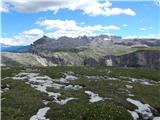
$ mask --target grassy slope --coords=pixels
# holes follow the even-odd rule
[[[67,104],[63,106],[52,103],[48,104],[52,109],[48,111],[47,116],[51,120],[84,120],[98,120],[96,119],[103,120],[130,120],[131,118],[130,114],[127,111],[127,109],[132,109],[135,107],[125,101],[129,94],[124,90],[126,89],[125,85],[130,83],[123,81],[108,81],[104,80],[96,81],[90,81],[82,77],[88,75],[94,76],[99,75],[120,76],[127,76],[139,78],[143,78],[152,79],[159,82],[160,75],[158,74],[160,70],[138,69],[115,68],[107,67],[102,68],[98,67],[97,68],[85,67],[49,67],[47,68],[39,67],[36,68],[40,70],[41,74],[47,75],[53,78],[63,77],[63,73],[68,71],[72,71],[76,73],[76,75],[80,77],[80,79],[72,82],[71,84],[79,84],[85,87],[79,91],[70,90],[66,90],[62,89],[58,90],[51,88],[47,88],[51,91],[59,92],[63,95],[59,98],[76,97],[80,99],[73,101],[71,101]],[[2,84],[10,84],[10,90],[2,94],[2,98],[6,98],[2,102],[2,118],[6,120],[16,120],[14,119],[20,120],[22,119],[26,120],[37,112],[38,108],[45,106],[42,103],[42,99],[48,99],[46,95],[41,93],[37,91],[20,81],[14,81],[10,79],[2,80]],[[147,103],[156,108],[159,109],[160,103],[159,97],[160,95],[160,85],[158,84],[155,86],[148,86],[137,84],[133,84],[134,88],[130,91],[135,95],[134,99],[137,99],[145,103]],[[92,104],[88,102],[88,96],[83,92],[86,90],[90,90],[98,94],[103,97],[112,98],[111,100],[107,99],[103,101]],[[13,76],[16,73],[23,68],[13,68],[6,70],[2,69],[2,78],[9,76]],[[111,73],[107,73],[110,69]]]
[[[1,116],[3,120],[27,120],[33,115],[37,112],[38,109],[44,106],[42,102],[42,99],[47,97],[46,95],[39,92],[35,90],[28,85],[27,85],[22,81],[15,81],[10,78],[3,80],[3,78],[15,76],[14,75],[24,68],[18,67],[13,67],[15,68],[6,69],[2,68],[2,80],[1,82],[2,86],[9,85],[9,90],[6,92],[2,93],[2,94],[1,98],[3,99],[1,103]]]

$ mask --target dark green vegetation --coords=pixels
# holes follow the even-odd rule
[[[42,67],[38,68],[42,74],[50,76],[52,78],[54,78],[63,77],[63,73],[68,71],[72,71],[78,76],[102,76],[107,75],[113,77],[125,76],[128,77],[140,78],[142,79],[144,78],[153,80],[158,81],[160,81],[160,70],[153,69],[141,68],[128,68],[112,67],[63,67],[59,66],[61,67],[50,67],[44,68]],[[108,74],[108,71],[112,71],[110,72]]]
[[[132,120],[132,118],[127,111],[128,109],[132,110],[136,107],[126,102],[126,98],[132,98],[148,104],[157,109],[158,111],[155,115],[160,115],[160,83],[155,84],[150,86],[137,83],[133,83],[131,84],[126,81],[122,79],[121,81],[107,80],[99,79],[101,80],[91,80],[86,78],[85,76],[107,76],[120,78],[118,77],[122,76],[131,77],[144,79],[150,79],[154,81],[160,81],[160,70],[131,68],[104,67],[98,67],[94,68],[90,67],[46,67],[48,68],[41,67],[37,67],[32,69],[44,75],[50,76],[52,79],[57,78],[64,77],[64,73],[71,71],[75,73],[75,74],[79,79],[71,82],[72,85],[80,85],[84,87],[77,91],[69,89],[65,90],[66,89],[62,89],[46,88],[50,91],[59,92],[62,94],[58,99],[63,99],[69,97],[74,97],[79,99],[71,101],[64,105],[59,105],[55,103],[49,103],[48,105],[51,109],[47,113],[46,118],[49,118],[51,120]],[[11,67],[7,69],[2,67],[2,86],[9,85],[9,90],[3,93],[2,94],[2,120],[28,120],[32,116],[36,114],[39,109],[44,107],[43,100],[52,99],[46,95],[32,88],[23,81],[15,81],[10,78],[4,79],[4,78],[13,76],[18,73],[22,70],[26,70],[28,68],[18,67]],[[86,90],[90,90],[102,97],[105,98],[104,101],[95,102],[90,104],[88,96],[83,92]],[[134,89],[127,89],[125,85],[132,85]],[[136,96],[130,97],[128,95],[129,92]]]
[[[33,114],[34,113],[36,113],[39,108],[44,106],[42,102],[42,98],[46,97],[47,96],[43,94],[38,91],[35,90],[28,85],[27,85],[22,81],[15,81],[10,78],[4,79],[7,77],[11,77],[13,76],[21,70],[23,68],[20,68],[16,67],[18,68],[14,68],[8,69],[2,68],[2,79],[1,83],[3,87],[4,86],[9,85],[9,90],[3,93],[2,94],[1,99],[2,97],[2,103],[1,101],[2,106],[1,111],[2,116],[2,120],[26,120],[30,118]]]

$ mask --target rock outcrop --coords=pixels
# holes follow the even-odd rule
[[[107,61],[110,60],[112,61],[112,66],[116,66],[129,67],[143,67],[156,68],[160,68],[160,51],[158,50],[141,50],[139,51],[133,52],[131,53],[118,56],[106,56],[103,58],[103,62],[107,67]]]

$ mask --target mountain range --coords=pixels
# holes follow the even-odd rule
[[[69,37],[64,36],[57,39],[53,39],[45,36],[37,40],[30,45],[26,46],[9,46],[1,45],[2,57],[2,64],[5,65],[9,63],[14,63],[26,65],[33,65],[54,66],[60,65],[66,66],[70,66],[74,65],[79,66],[83,65],[96,66],[102,65],[103,66],[126,66],[133,67],[131,66],[138,67],[147,67],[160,68],[160,39],[148,38],[123,39],[122,37],[118,36],[98,35],[100,36],[80,36],[75,38]],[[10,53],[15,52],[17,53]],[[11,61],[13,62],[6,62]]]

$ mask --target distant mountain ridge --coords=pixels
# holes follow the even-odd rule
[[[34,42],[29,46],[19,46],[19,48],[15,47],[16,49],[17,50],[13,49],[14,47],[12,46],[10,51],[22,52],[24,53],[3,53],[2,51],[2,63],[6,64],[14,62],[16,64],[18,63],[26,65],[31,65],[54,66],[84,66],[82,65],[91,66],[118,66],[139,67],[143,67],[160,68],[160,39],[144,39],[146,38],[140,39],[122,39],[121,37],[117,36],[100,35],[98,36],[80,36],[75,38],[69,37],[64,36],[57,39],[53,39],[46,36],[44,36]],[[7,49],[11,47],[6,47]],[[26,53],[23,52],[25,51]]]
[[[16,46],[6,45],[1,43],[0,46],[1,47],[0,51],[3,52],[28,52],[31,47],[30,45],[22,46]]]
[[[93,47],[98,47],[99,45],[98,46],[99,42],[101,44],[100,47],[111,47],[114,45],[127,47],[136,48],[141,48],[156,47],[160,47],[160,39],[152,38],[144,38],[126,39],[121,38],[123,37],[117,36],[100,35],[98,36],[83,36],[75,37],[75,38],[63,36],[57,39],[51,38],[48,37],[44,35],[44,36],[33,42],[34,43],[30,45],[26,45],[16,46],[6,45],[1,43],[1,52],[29,52],[27,51],[34,52],[48,52],[67,51],[79,51],[83,50],[87,48],[87,49],[94,46],[91,45],[95,44],[93,45],[97,44],[98,45]],[[109,44],[108,40],[113,42],[111,43],[113,44]]]

